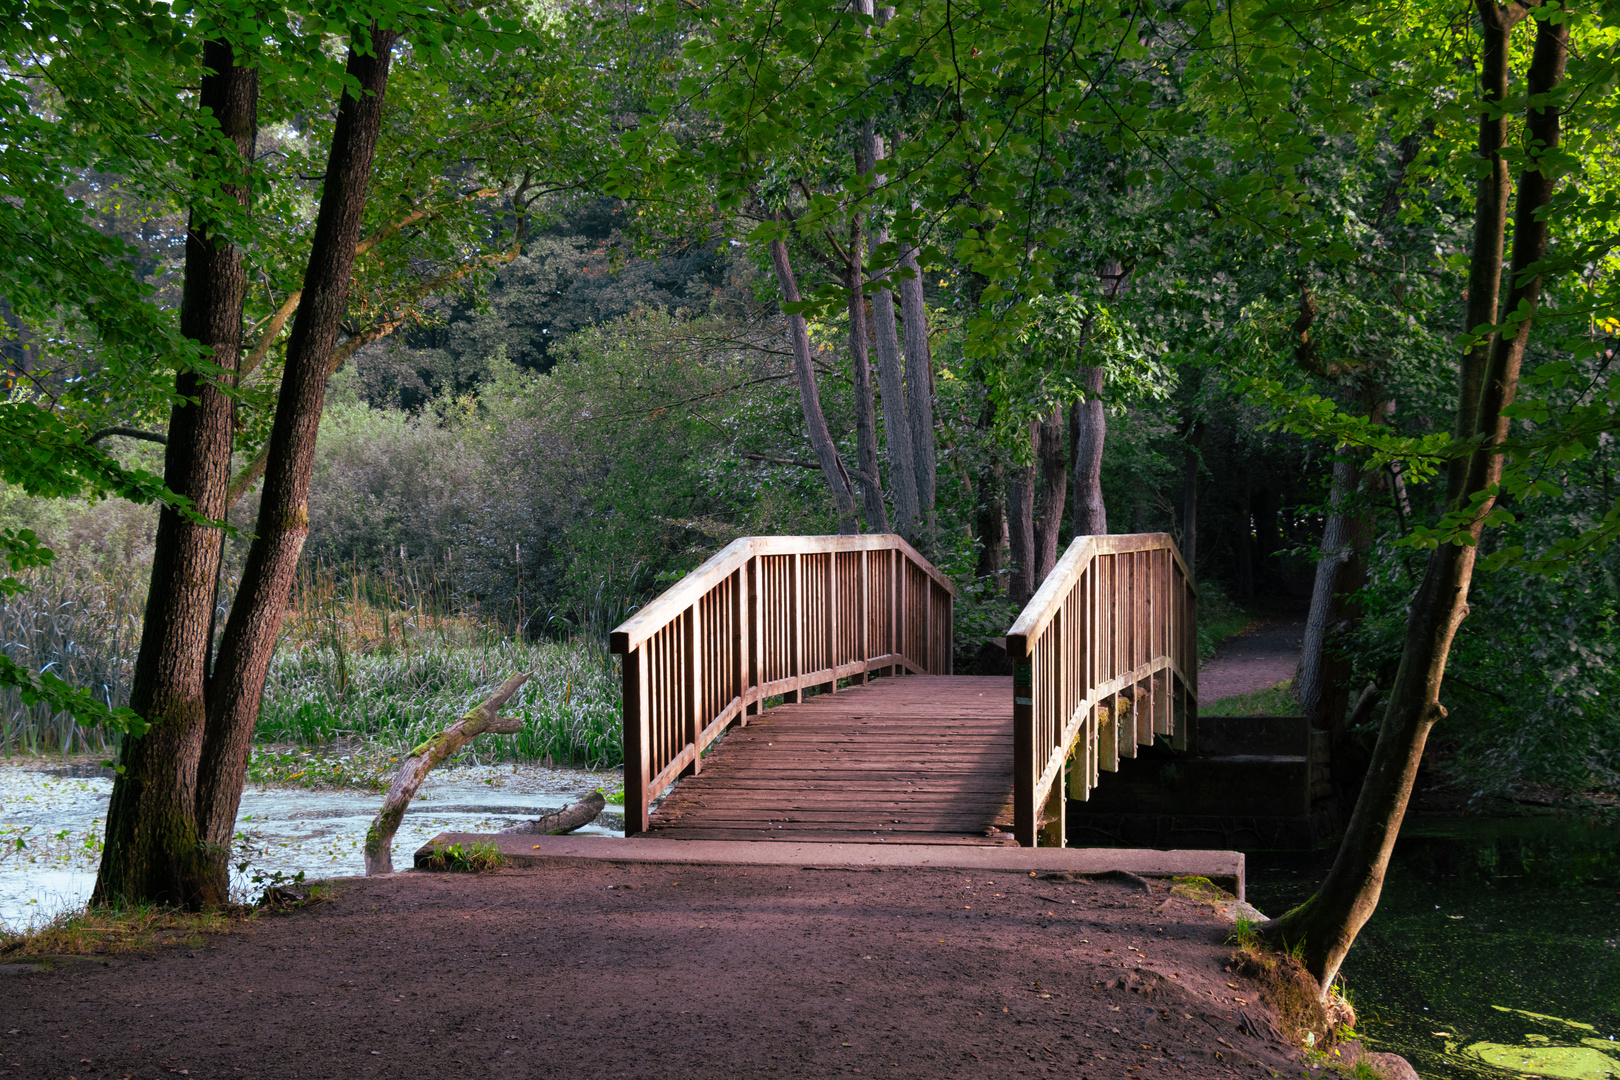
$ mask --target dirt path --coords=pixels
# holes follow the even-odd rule
[[[1220,646],[1214,657],[1200,665],[1198,681],[1199,701],[1213,703],[1225,698],[1256,692],[1294,676],[1298,665],[1305,627],[1304,616],[1282,616],[1263,621]]]
[[[1301,1075],[1299,1054],[1260,1034],[1270,1026],[1253,985],[1225,971],[1227,922],[1206,906],[1128,881],[1052,880],[1007,872],[619,865],[560,861],[545,868],[480,877],[412,873],[339,882],[334,899],[290,914],[269,916],[201,947],[0,978],[0,1075],[35,1078],[275,1077],[515,1077],[814,1077],[853,1074],[887,1077],[1196,1077]]]

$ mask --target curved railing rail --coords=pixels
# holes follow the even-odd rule
[[[1014,666],[1014,832],[1020,846],[1063,845],[1066,774],[1072,774],[1076,798],[1084,801],[1102,771],[1116,771],[1120,757],[1136,757],[1136,746],[1150,744],[1157,733],[1171,736],[1173,744],[1183,748],[1196,713],[1196,592],[1186,566],[1167,533],[1076,537],[1007,634],[1007,652]]]
[[[650,802],[680,775],[700,771],[702,751],[732,723],[745,723],[771,695],[796,702],[807,687],[835,690],[840,677],[863,683],[872,672],[947,674],[951,673],[954,589],[949,580],[898,535],[747,537],[730,544],[611,632],[610,649],[623,657],[626,833],[646,831]]]

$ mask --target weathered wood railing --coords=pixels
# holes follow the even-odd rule
[[[646,831],[650,802],[678,776],[700,770],[702,751],[732,723],[744,723],[772,695],[796,702],[807,687],[835,690],[840,677],[863,683],[872,672],[950,674],[954,590],[948,579],[897,535],[745,537],[723,549],[612,632],[609,647],[623,658],[623,681],[626,831]]]
[[[1085,800],[1101,771],[1117,771],[1120,757],[1134,758],[1137,748],[1162,733],[1182,748],[1196,714],[1196,589],[1168,533],[1078,537],[1073,542],[1007,633],[1007,651],[1014,666],[1014,832],[1020,846],[1064,844],[1066,772],[1075,778],[1074,798]]]

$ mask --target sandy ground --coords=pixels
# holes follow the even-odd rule
[[[1267,620],[1221,645],[1214,656],[1200,667],[1198,679],[1199,701],[1213,703],[1229,697],[1256,692],[1294,677],[1299,661],[1306,621],[1301,615]]]
[[[201,946],[0,977],[0,1075],[32,1078],[279,1077],[812,1077],[857,1074],[895,1078],[1301,1076],[1300,1056],[1277,1041],[1255,986],[1225,971],[1227,922],[1210,907],[1137,882],[923,869],[833,870],[804,867],[675,867],[561,861],[539,868],[475,877],[417,872],[337,882],[334,898],[284,914],[266,914]]]

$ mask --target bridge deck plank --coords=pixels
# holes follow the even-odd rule
[[[1011,836],[990,832],[1012,795],[1012,690],[1010,678],[908,676],[892,678],[778,707],[727,734],[703,760],[701,773],[681,779],[652,812],[649,836],[672,839],[791,839],[805,841],[1007,845]]]

